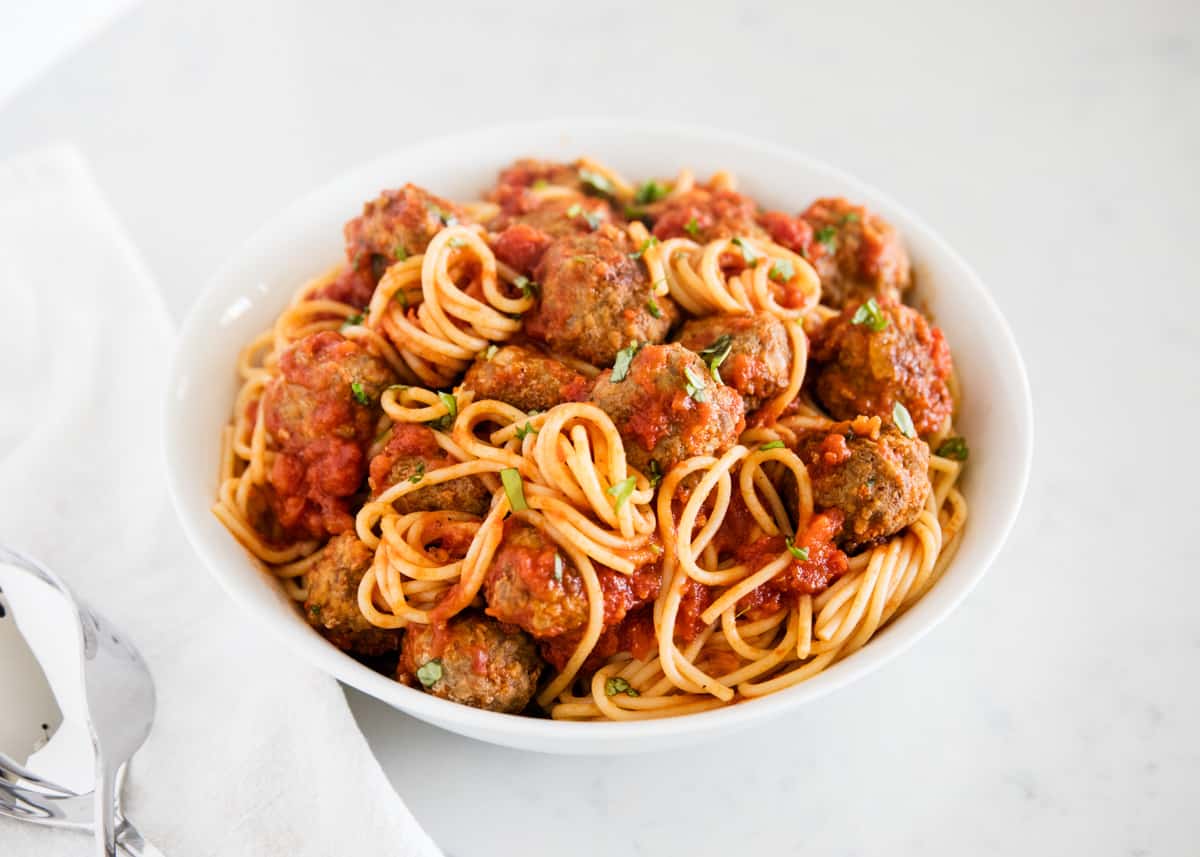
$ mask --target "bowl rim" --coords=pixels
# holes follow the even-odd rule
[[[300,636],[276,621],[266,621],[273,635],[323,671],[397,709],[442,728],[490,742],[551,752],[618,752],[659,739],[724,732],[773,718],[864,677],[909,649],[956,610],[992,566],[1016,522],[1027,488],[1032,464],[1034,431],[1032,397],[1025,365],[1011,329],[979,275],[945,240],[907,207],[862,180],[788,146],[731,131],[694,124],[649,119],[580,116],[502,123],[418,140],[384,152],[311,189],[269,217],[210,276],[182,322],[169,363],[167,379],[177,381],[190,352],[203,345],[203,331],[228,299],[222,287],[242,259],[296,213],[333,189],[397,159],[442,146],[459,146],[473,138],[520,134],[531,140],[564,133],[586,137],[588,131],[656,134],[735,147],[747,153],[790,161],[807,171],[849,186],[901,219],[905,236],[917,233],[963,273],[957,288],[970,291],[977,313],[986,319],[1003,362],[1014,373],[1020,412],[1007,416],[1017,427],[1019,460],[1010,462],[1010,498],[985,538],[979,560],[957,578],[953,596],[945,599],[919,623],[901,632],[877,636],[855,654],[798,685],[739,704],[675,717],[631,721],[575,722],[490,712],[451,702],[403,685],[366,667],[314,634]],[[163,446],[169,493],[178,518],[192,546],[223,590],[250,616],[263,619],[255,596],[242,578],[243,570],[225,567],[184,500],[189,487],[176,463],[187,450],[176,448],[178,422],[186,418],[186,406],[169,383],[162,413]]]

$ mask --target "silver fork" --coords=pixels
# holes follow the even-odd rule
[[[91,834],[93,830],[94,798],[92,794],[76,794],[36,776],[6,756],[0,753],[0,815],[41,825]],[[120,853],[132,857],[163,857],[162,852],[147,842],[123,815],[120,798],[125,770],[123,766],[116,780],[116,845]]]
[[[91,747],[70,745],[71,752],[58,754],[59,771],[51,775],[72,785],[67,788],[0,754],[0,814],[37,823],[92,832],[100,855],[114,857],[119,845],[127,855],[160,855],[133,829],[120,811],[120,781],[128,762],[148,736],[156,707],[153,681],[143,659],[129,641],[80,601],[56,575],[35,561],[0,545],[0,587],[13,610],[17,625],[43,669],[55,694],[74,701],[82,689],[82,704],[69,705],[73,722],[86,728]],[[77,651],[77,659],[63,656],[65,642],[67,652]]]

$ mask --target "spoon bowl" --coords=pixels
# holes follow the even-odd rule
[[[118,780],[126,765],[149,735],[156,708],[153,680],[140,654],[113,626],[80,601],[52,571],[30,558],[0,545],[0,588],[22,636],[44,673],[64,718],[49,740],[22,764],[0,753],[0,813],[25,820],[88,830],[82,807],[89,803],[92,809],[92,829],[101,855],[117,855],[119,833],[125,853],[150,853],[130,850],[128,841],[143,841],[120,814]]]

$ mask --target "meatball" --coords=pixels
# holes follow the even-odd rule
[[[386,190],[377,198],[366,203],[362,215],[347,222],[344,228],[345,248],[348,266],[338,278],[317,292],[315,296],[332,298],[363,307],[369,302],[375,286],[389,265],[408,256],[423,253],[434,235],[446,224],[466,221],[465,213],[454,204],[410,183],[397,190]]]
[[[855,552],[883,540],[913,523],[925,505],[932,489],[928,473],[930,452],[927,444],[919,439],[910,439],[889,423],[881,423],[880,419],[861,417],[855,421],[836,424],[827,430],[807,433],[799,438],[796,452],[807,467],[812,486],[814,503],[818,508],[839,510],[845,518],[837,542],[845,550]]]
[[[593,233],[561,237],[548,247],[538,266],[535,276],[540,286],[539,300],[525,316],[525,330],[528,335],[548,344],[552,350],[573,356],[597,366],[611,366],[619,350],[633,342],[662,342],[679,313],[674,303],[668,296],[654,296],[652,285],[641,261],[629,257],[634,249],[624,230],[605,224]]]
[[[787,388],[791,373],[792,356],[786,330],[779,319],[767,312],[753,315],[719,315],[688,321],[679,333],[678,340],[683,346],[702,355],[710,363],[720,360],[717,370],[722,380],[742,395],[746,412],[750,413]]]
[[[570,235],[585,234],[594,230],[604,223],[614,221],[614,214],[606,201],[575,193],[543,198],[523,187],[517,187],[504,190],[500,214],[489,223],[489,230],[498,234],[493,242],[493,249],[498,259],[527,276],[532,275],[540,259],[554,239]]]
[[[339,649],[365,656],[375,656],[398,650],[402,632],[372,626],[359,610],[357,593],[363,577],[373,560],[373,552],[350,531],[333,538],[322,551],[316,563],[304,576],[308,594],[303,606],[304,614],[308,622]]]
[[[734,444],[745,425],[743,401],[733,388],[714,381],[706,364],[695,354],[677,344],[643,347],[632,359],[625,375],[614,380],[614,370],[601,373],[594,386],[591,399],[612,418],[624,441],[627,459],[645,473],[653,461],[664,474],[677,463],[691,456],[720,453]]]
[[[489,194],[489,198],[495,199],[505,187],[528,187],[544,184],[571,188],[579,191],[584,186],[578,171],[573,165],[530,158],[522,158],[517,160],[503,170],[499,175],[495,189]]]
[[[696,188],[651,206],[649,210],[654,222],[653,234],[661,240],[683,237],[703,243],[717,239],[738,237],[759,238],[767,237],[767,233],[756,221],[756,204],[751,198],[731,190],[714,190]]]
[[[423,253],[436,233],[445,225],[466,220],[465,213],[454,204],[410,183],[397,190],[385,190],[379,197],[366,203],[362,215],[348,222],[344,229],[347,258],[352,261],[364,257],[382,257],[385,267],[398,258]]]
[[[516,517],[505,520],[503,536],[484,581],[485,598],[488,604],[487,613],[504,622],[519,626],[536,638],[556,637],[586,625],[589,609],[588,597],[580,573],[541,531]]]
[[[586,672],[596,670],[610,657],[620,651],[632,651],[644,658],[657,649],[650,603],[659,595],[662,575],[660,563],[641,567],[629,576],[601,566],[597,568],[597,575],[603,595],[604,606],[601,635],[581,668]],[[558,670],[563,669],[585,633],[587,613],[576,629],[553,637],[539,638],[538,643],[543,658]]]
[[[379,278],[373,273],[369,264],[364,264],[361,268],[348,265],[341,270],[335,278],[320,287],[312,294],[312,298],[324,298],[341,302],[356,307],[367,307],[371,300]]]
[[[407,628],[397,669],[397,679],[405,683],[423,687],[427,692],[444,699],[491,711],[517,713],[525,709],[535,692],[543,664],[531,639],[521,631],[480,614],[469,612],[453,617],[445,627],[413,624]]]
[[[370,462],[370,487],[373,498],[403,480],[421,481],[426,475],[440,468],[451,466],[458,463],[438,445],[433,431],[425,425],[402,423],[393,426],[391,436],[383,448]],[[417,511],[451,510],[480,516],[486,513],[491,501],[491,495],[486,486],[477,476],[467,476],[422,488],[398,498],[393,504],[399,513],[405,514]]]
[[[348,498],[359,490],[366,471],[365,452],[380,413],[379,396],[395,379],[390,367],[357,344],[332,331],[320,331],[297,342],[280,357],[280,376],[271,382],[264,393],[262,407],[267,432],[279,451],[268,475],[271,500],[280,525],[297,537],[321,538],[353,528]]]
[[[930,326],[918,311],[896,302],[867,303],[862,313],[857,312],[862,303],[852,303],[840,315],[826,322],[815,334],[810,355],[814,392],[818,402],[837,420],[851,419],[860,414],[879,416],[888,421],[896,421],[896,404],[905,406],[919,435],[928,438],[944,428],[954,407],[947,383],[952,371],[950,351],[940,330]]]
[[[463,388],[474,391],[476,400],[493,399],[504,402],[524,411],[545,411],[560,403],[586,400],[591,382],[583,375],[569,368],[562,363],[531,348],[517,345],[510,345],[498,349],[490,358],[479,358],[469,369],[462,383]]]
[[[841,309],[849,302],[875,296],[895,300],[911,285],[910,261],[896,230],[884,219],[863,206],[854,204],[842,198],[822,198],[812,203],[800,216],[812,227],[815,239],[808,248],[808,256],[818,273],[822,286],[822,303]]]

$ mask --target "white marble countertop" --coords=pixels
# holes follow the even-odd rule
[[[0,157],[59,138],[79,143],[180,317],[230,248],[293,197],[377,152],[423,136],[502,120],[585,113],[655,116],[735,128],[801,148],[888,190],[942,231],[990,283],[1024,350],[1036,399],[1037,449],[1029,496],[1019,526],[991,574],[953,617],[908,654],[864,681],[738,739],[677,752],[613,759],[556,758],[497,749],[435,730],[355,694],[353,708],[399,792],[452,855],[606,854],[1181,855],[1200,848],[1200,552],[1195,544],[1197,456],[1185,452],[1200,412],[1200,11],[1187,2],[966,4],[947,2],[737,5],[610,3],[600,12],[551,3],[525,14],[512,4],[446,3],[404,9],[392,2],[295,5],[274,0],[146,4],[132,12],[0,108]]]

